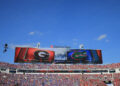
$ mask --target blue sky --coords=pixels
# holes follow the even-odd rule
[[[34,46],[34,48],[39,41],[41,43],[41,47],[49,47],[50,45],[54,45],[69,46],[72,48],[79,48],[80,43],[85,45],[83,46],[87,49],[101,49],[103,54],[103,63],[105,64],[112,63],[116,63],[120,62],[120,39],[119,41],[120,35],[120,1],[118,0],[0,0],[0,61],[8,62],[10,63],[14,63],[14,54],[15,50],[14,47],[17,46]],[[8,51],[5,53],[3,53],[3,47],[5,43],[8,43],[9,47]]]

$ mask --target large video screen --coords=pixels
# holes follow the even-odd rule
[[[43,50],[35,48],[31,48],[21,47],[16,47],[15,53],[15,57],[14,62],[24,62],[22,63],[26,62],[30,62],[28,63],[35,62],[53,62],[54,60],[54,52],[49,50]]]
[[[36,48],[22,47],[16,47],[15,53],[15,57],[14,62],[21,63],[21,62],[26,63],[31,63],[35,62],[42,63],[54,63],[52,62],[57,63],[81,63],[85,64],[83,63],[99,64],[102,64],[102,57],[101,50],[95,50],[81,49],[77,49],[61,48],[46,48],[40,49]]]
[[[54,48],[55,56],[54,60],[56,64],[57,63],[65,63],[67,60],[67,53],[69,50],[69,48]]]
[[[70,63],[89,63],[98,64],[102,64],[102,57],[101,50],[91,50],[77,49],[73,49],[67,52],[67,61]]]
[[[57,47],[53,48],[40,48],[43,50],[48,50],[56,52],[55,53],[54,59],[54,63],[65,63],[67,60],[67,52],[71,49],[68,47],[60,47],[62,48],[59,47],[55,48]]]

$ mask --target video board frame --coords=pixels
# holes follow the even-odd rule
[[[14,62],[17,63],[50,63],[61,64],[59,63],[65,64],[69,64],[67,63],[72,64],[100,64],[104,63],[102,61],[102,54],[101,50],[84,49],[68,49],[62,48],[64,49],[59,48],[53,49],[40,49],[36,48],[22,47],[16,47],[15,51],[15,55]],[[62,57],[62,59],[60,58],[58,58],[58,56]]]

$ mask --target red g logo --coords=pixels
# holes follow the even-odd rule
[[[43,51],[37,50],[39,51],[35,51],[34,55],[36,60],[38,60],[42,59],[43,61],[47,61],[49,57],[49,53],[45,51]]]

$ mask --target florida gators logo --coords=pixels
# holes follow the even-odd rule
[[[74,52],[71,56],[72,58],[72,59],[76,60],[80,60],[86,58],[87,57],[87,53],[85,51],[81,52],[79,51]]]

